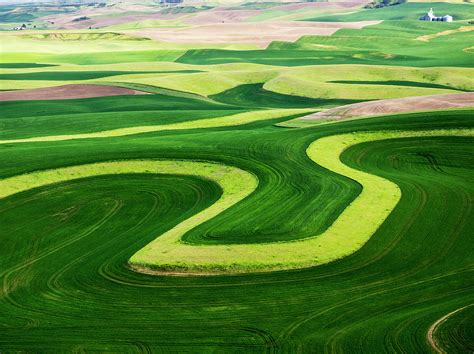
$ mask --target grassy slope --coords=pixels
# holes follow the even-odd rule
[[[194,179],[161,177],[150,180],[138,176],[106,177],[80,181],[23,193],[9,198],[0,207],[0,221],[9,232],[5,234],[0,261],[4,285],[0,309],[7,314],[0,337],[1,346],[7,350],[22,349],[67,350],[79,342],[84,349],[135,350],[133,342],[157,350],[185,350],[184,345],[193,345],[200,350],[259,351],[266,345],[284,350],[319,351],[332,347],[347,352],[355,343],[378,352],[395,348],[411,351],[427,351],[425,336],[429,326],[440,317],[470,301],[472,275],[469,246],[473,226],[465,198],[474,192],[468,178],[472,173],[472,141],[466,138],[424,138],[363,144],[349,150],[342,156],[346,163],[392,180],[402,187],[402,201],[394,213],[361,251],[350,257],[326,266],[303,271],[242,277],[190,278],[158,278],[131,272],[123,265],[132,254],[160,233],[209,205],[220,193],[212,183]],[[262,182],[254,196],[189,234],[190,239],[211,243],[273,240],[304,237],[306,233],[324,229],[359,190],[356,184],[314,167],[304,155],[304,148],[318,136],[361,130],[398,129],[402,123],[405,129],[472,127],[471,112],[450,112],[431,115],[415,114],[342,123],[322,128],[283,130],[262,123],[237,129],[216,129],[205,132],[155,133],[140,137],[49,143],[0,147],[9,154],[0,154],[3,178],[34,170],[107,160],[151,157],[209,159],[245,168],[258,176]],[[24,340],[25,331],[19,325],[36,320],[36,326],[28,329],[28,341]],[[315,213],[314,205],[326,206]],[[73,317],[75,330],[69,329]],[[62,335],[52,337],[51,330]]]
[[[397,80],[375,81],[366,81],[362,80],[358,81],[354,80],[335,80],[329,82],[334,83],[346,84],[363,85],[372,85],[393,86],[416,87],[431,88],[435,88],[453,90],[457,90],[462,92],[469,91],[469,90],[446,85],[442,84],[425,82],[421,82],[402,80]]]
[[[72,9],[67,7],[51,6],[31,6],[31,4],[27,5],[14,6],[6,4],[8,5],[0,5],[0,22],[5,23],[18,25],[19,22],[26,22],[33,21],[40,17],[71,12]]]
[[[88,80],[120,75],[135,74],[144,74],[149,72],[143,71],[73,71],[48,71],[44,72],[16,73],[0,74],[0,80],[33,80],[56,81],[81,80]],[[200,71],[189,70],[189,71],[183,70],[185,71],[171,71],[151,72],[151,74],[193,73]]]
[[[151,131],[227,126],[247,124],[255,121],[298,116],[318,110],[314,108],[288,109],[287,101],[280,99],[282,95],[274,94],[277,98],[272,106],[277,109],[264,110],[263,102],[245,105],[242,101],[236,100],[228,104],[219,102],[197,95],[140,85],[125,85],[125,86],[152,91],[154,95],[140,96],[119,96],[73,100],[31,101],[9,101],[0,103],[3,115],[0,122],[3,128],[0,134],[0,140],[7,141],[14,139],[25,139],[44,136],[51,136],[59,140],[105,136],[115,136],[135,134]],[[297,103],[306,102],[295,107],[321,106],[324,102],[301,98],[294,98]]]
[[[165,131],[195,129],[204,129],[244,125],[260,121],[265,121],[278,119],[283,120],[300,117],[308,114],[314,112],[314,109],[271,109],[269,110],[262,110],[239,113],[223,116],[224,110],[216,117],[211,118],[207,117],[199,119],[195,119],[180,121],[173,123],[163,123],[156,125],[135,125],[107,130],[104,129],[92,131],[88,128],[89,132],[71,134],[71,128],[68,134],[56,135],[37,136],[37,132],[31,137],[27,137],[12,139],[0,140],[0,144],[11,144],[32,142],[57,141],[97,138],[106,138],[123,136],[140,134],[152,132]]]
[[[328,65],[319,67],[315,66],[295,68],[283,71],[281,75],[265,83],[264,88],[268,90],[284,94],[326,99],[341,99],[370,100],[379,98],[388,98],[418,96],[440,93],[454,93],[458,90],[473,90],[472,80],[474,72],[471,68],[417,68],[390,66],[352,65]],[[338,81],[351,81],[352,84],[342,83]],[[408,81],[411,85],[407,86],[404,82]]]
[[[160,50],[158,44],[147,41],[112,40],[103,48],[100,40],[82,41],[28,40],[23,44],[7,46],[2,60],[9,62],[20,59],[26,63],[33,61],[62,64],[60,68],[30,69],[2,69],[3,79],[27,78],[31,80],[6,80],[1,84],[6,89],[32,88],[50,86],[102,76],[93,82],[113,82],[136,83],[195,93],[201,95],[214,95],[241,85],[265,83],[264,89],[279,93],[323,99],[351,99],[362,100],[423,95],[473,89],[472,54],[465,50],[470,44],[473,32],[455,33],[425,41],[415,40],[420,36],[436,34],[445,30],[460,28],[458,23],[423,23],[419,21],[391,21],[359,30],[341,30],[332,36],[304,37],[295,43],[274,42],[268,50],[191,50],[186,52],[182,50]],[[139,71],[130,72],[129,62],[141,62],[139,67],[150,72],[142,75]],[[129,75],[107,76],[116,71],[129,71]],[[61,48],[62,54],[46,53],[51,48]],[[22,53],[8,52],[18,47],[31,51]],[[355,81],[350,86],[336,82],[342,80]],[[88,53],[74,53],[86,45]],[[434,68],[413,68],[406,65],[417,67],[438,66]],[[266,65],[252,65],[247,62],[262,63]],[[191,72],[202,69],[207,72]],[[148,50],[157,46],[159,50]],[[407,86],[404,81],[413,83]],[[103,52],[104,48],[110,52]]]
[[[76,113],[78,114],[64,114],[40,116],[31,116],[18,119],[0,119],[0,123],[2,127],[0,134],[0,140],[17,139],[21,139],[47,135],[56,135],[79,134],[98,132],[133,127],[153,126],[157,127],[186,122],[192,122],[196,120],[227,116],[241,112],[240,110],[226,110],[222,109],[212,110],[194,110],[184,109],[178,112],[171,110],[159,110],[132,112]]]
[[[0,103],[2,110],[2,118],[5,119],[27,117],[34,117],[86,113],[117,112],[157,111],[162,110],[176,111],[176,106],[183,110],[218,110],[235,109],[238,107],[227,106],[214,102],[168,95],[169,94],[155,94],[153,95],[136,95],[128,96],[125,100],[119,96],[90,98],[84,99],[57,100],[45,101],[5,101]]]
[[[0,63],[0,68],[2,69],[6,68],[11,69],[18,69],[33,68],[37,68],[42,67],[40,68],[54,66],[53,64],[48,64],[28,63]]]
[[[66,63],[82,65],[83,64],[104,64],[127,63],[162,61],[166,62],[173,61],[183,55],[184,51],[180,50],[144,50],[140,51],[126,50],[121,50],[112,54],[106,51],[90,53],[80,53],[82,52],[64,54],[38,53],[19,52],[11,51],[2,56],[2,60],[6,62],[41,62]]]
[[[222,92],[216,95],[209,96],[216,101],[232,105],[243,107],[286,107],[291,108],[308,107],[322,107],[337,106],[345,104],[354,103],[360,101],[347,99],[318,99],[303,97],[295,95],[290,95],[269,91],[263,88],[263,84],[245,84]]]
[[[243,84],[249,84],[262,83],[274,77],[277,73],[271,68],[260,68],[260,70],[235,70],[223,71],[218,69],[208,72],[189,74],[179,74],[158,76],[128,77],[121,77],[117,79],[123,82],[129,82],[150,85],[175,90],[188,92],[204,96],[213,95]],[[102,82],[107,82],[107,80],[102,80]]]
[[[429,42],[413,41],[416,37],[426,34],[439,32],[448,29],[458,28],[462,24],[450,23],[429,23],[418,21],[391,21],[357,30],[345,29],[337,31],[335,35],[304,37],[295,43],[275,42],[267,50],[253,51],[242,51],[236,52],[212,49],[206,50],[191,50],[179,58],[177,62],[193,64],[210,64],[240,62],[247,62],[285,66],[351,64],[389,65],[422,67],[443,66],[471,67],[472,55],[462,50],[470,46],[472,35],[468,32],[441,37]],[[327,45],[334,46],[328,50]]]
[[[1,102],[0,106],[2,111],[0,139],[18,139],[37,136],[52,135],[77,134],[124,128],[132,126],[154,126],[164,124],[173,124],[201,119],[226,116],[246,111],[239,107],[224,105],[197,97],[175,94],[166,91],[165,94],[158,94],[147,96],[122,96],[73,100],[39,101]],[[176,107],[181,107],[177,112]]]
[[[474,73],[471,68],[415,68],[395,66],[341,65],[308,66],[287,68],[264,65],[232,64],[201,66],[171,63],[144,63],[140,66],[148,72],[130,71],[126,74],[122,70],[126,68],[124,64],[92,65],[63,65],[57,68],[39,69],[28,69],[28,73],[17,69],[3,69],[0,76],[8,80],[2,81],[2,88],[7,89],[34,88],[81,82],[132,86],[136,84],[150,87],[154,86],[159,88],[152,90],[144,89],[150,92],[165,88],[177,91],[182,91],[204,96],[222,94],[222,99],[234,101],[234,96],[241,96],[248,90],[245,100],[251,100],[256,102],[243,102],[244,97],[236,98],[238,104],[264,106],[263,98],[269,104],[268,91],[276,91],[269,94],[276,99],[275,93],[316,98],[322,102],[332,99],[340,100],[363,100],[401,97],[472,90]],[[282,97],[271,105],[282,104]],[[311,100],[300,99],[300,105]],[[260,84],[264,84],[263,91],[257,89]],[[249,89],[255,91],[251,96]],[[17,80],[24,77],[29,80]],[[346,81],[352,81],[349,86]]]
[[[457,21],[471,19],[474,17],[474,6],[468,3],[456,4],[444,2],[422,2],[418,3],[414,2],[409,2],[401,5],[384,7],[379,9],[363,10],[346,14],[324,15],[305,20],[318,21],[338,22],[351,21],[378,20],[416,20],[421,16],[427,13],[432,7],[436,15],[441,16],[448,14],[452,16]]]

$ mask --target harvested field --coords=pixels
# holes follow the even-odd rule
[[[278,6],[273,7],[272,10],[285,11],[307,10],[322,9],[336,9],[340,8],[345,9],[360,6],[366,2],[358,0],[359,1],[345,1],[323,2],[301,3],[297,3]]]
[[[207,24],[244,22],[248,18],[259,14],[262,11],[249,9],[235,11],[231,9],[223,9],[218,8],[207,11],[198,13],[194,16],[188,17],[182,22],[192,25],[200,25]]]
[[[43,88],[25,90],[9,91],[0,91],[0,101],[29,100],[50,100],[73,99],[99,97],[129,95],[139,95],[148,94],[144,92],[121,87],[101,85],[83,84],[72,84],[70,85],[66,85]]]
[[[124,34],[111,32],[91,33],[72,33],[58,32],[60,33],[52,32],[54,33],[38,34],[29,34],[18,36],[21,38],[56,41],[80,41],[103,40],[113,41],[116,40],[147,40],[144,38],[128,36]]]
[[[285,41],[292,42],[298,40],[301,36],[311,35],[316,36],[323,35],[327,36],[332,34],[338,30],[343,28],[358,29],[371,25],[378,24],[380,21],[366,21],[341,23],[331,22],[302,22],[280,21],[273,21],[271,22],[249,23],[218,23],[195,26],[190,28],[170,28],[150,29],[138,31],[131,31],[127,33],[162,41],[179,43],[210,44],[222,43],[223,44],[255,44],[263,48],[267,47],[272,41]]]
[[[149,20],[172,20],[183,16],[179,14],[170,14],[150,13],[148,14],[133,14],[118,16],[92,16],[87,20],[76,22],[73,21],[76,16],[64,16],[55,20],[56,22],[57,28],[62,29],[74,30],[81,29],[87,29],[88,27],[99,28],[110,26],[118,25],[131,22]]]
[[[363,2],[357,1],[344,1],[342,2],[325,2],[303,3],[298,3],[278,5],[263,9],[251,8],[252,7],[239,9],[233,8],[218,8],[198,13],[194,16],[188,17],[183,21],[189,24],[197,25],[223,23],[253,22],[256,19],[265,19],[268,15],[271,19],[274,12],[280,15],[275,17],[295,16],[296,17],[303,15],[304,11],[329,10],[345,9],[354,7],[361,6]]]
[[[202,8],[195,12],[179,11],[162,11],[162,8],[154,6],[143,6],[136,4],[116,4],[110,7],[96,8],[83,8],[76,11],[41,17],[40,21],[53,22],[56,29],[74,29],[101,28],[109,26],[115,26],[133,22],[152,20],[171,20],[180,19],[191,25],[196,25],[220,23],[253,21],[253,18],[258,19],[272,18],[274,13],[285,16],[303,16],[306,10],[318,14],[318,10],[329,11],[335,11],[359,7],[364,3],[359,0],[353,1],[320,2],[310,3],[285,3],[281,4],[275,3],[271,6],[244,6],[240,7],[234,6],[229,7],[223,6],[208,9]],[[83,17],[81,21],[76,20]]]
[[[395,99],[389,99],[365,102],[357,103],[334,108],[316,113],[297,119],[292,122],[288,122],[289,125],[293,123],[299,123],[310,124],[313,120],[316,124],[319,121],[337,121],[361,117],[377,116],[381,115],[421,111],[441,110],[453,108],[457,108],[470,107],[474,106],[474,93],[468,91],[467,93],[445,94],[417,97],[410,97]]]

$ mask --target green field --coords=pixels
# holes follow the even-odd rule
[[[1,338],[4,349],[70,348],[80,344],[87,350],[138,349],[128,342],[144,342],[151,348],[184,349],[187,343],[204,349],[259,350],[270,345],[263,338],[272,338],[272,346],[296,350],[349,349],[355,337],[378,351],[387,346],[384,336],[396,348],[427,350],[427,344],[413,338],[423,338],[430,324],[449,311],[469,302],[473,277],[469,246],[473,226],[467,196],[472,195],[472,137],[423,137],[385,140],[357,145],[343,154],[343,161],[349,165],[391,180],[401,187],[402,199],[385,223],[359,252],[334,264],[303,271],[239,277],[175,278],[141,275],[127,270],[127,259],[156,236],[214,203],[222,192],[215,183],[195,177],[116,175],[77,180],[26,191],[3,200],[1,211],[5,241],[1,259],[3,290],[2,312],[10,314]],[[456,113],[418,114],[350,122],[320,128],[284,130],[260,123],[236,129],[213,129],[204,132],[150,133],[140,138],[130,137],[7,146],[2,146],[3,177],[13,176],[32,171],[103,161],[161,158],[212,160],[251,171],[261,180],[257,192],[243,202],[189,233],[187,239],[195,243],[230,243],[259,242],[303,238],[309,233],[322,232],[360,191],[358,184],[319,168],[305,157],[304,148],[317,137],[361,130],[398,129],[402,123],[406,129],[472,128],[472,110]],[[150,329],[148,322],[166,317],[166,326]],[[25,342],[21,334],[32,319],[36,324],[28,329],[29,342]],[[334,326],[325,326],[339,316],[352,316]],[[206,337],[206,333],[218,329],[221,336]],[[61,338],[51,338],[48,334],[54,327]],[[409,227],[398,220],[408,216],[411,220]],[[446,343],[458,342],[451,332]],[[340,197],[327,205],[336,190]],[[66,324],[74,317],[74,331]],[[275,203],[288,206],[284,209],[274,209]],[[41,162],[36,157],[39,152],[43,157]],[[313,197],[314,188],[320,191]]]
[[[205,50],[201,49],[188,51],[177,60],[182,63],[193,64],[216,64],[238,62],[247,62],[285,66],[353,64],[429,67],[449,66],[458,67],[472,67],[472,55],[463,50],[471,46],[472,33],[456,33],[452,35],[438,38],[430,42],[414,41],[414,39],[422,35],[441,32],[445,30],[458,28],[466,23],[430,23],[419,21],[388,21],[378,25],[369,26],[360,30],[346,29],[341,29],[331,36],[318,36],[304,37],[294,43],[280,42],[274,42],[266,51],[258,51],[254,50],[235,52],[226,50],[212,49]]]
[[[56,81],[81,80],[88,80],[120,75],[135,74],[143,74],[148,72],[133,71],[129,72],[117,71],[74,71],[70,72],[66,71],[49,71],[47,72],[17,73],[7,74],[0,74],[0,80],[33,80]],[[189,73],[200,72],[191,70],[192,71],[173,71],[155,72],[152,74],[157,74],[164,73],[168,74],[173,73]]]
[[[474,91],[473,31],[458,31],[465,23],[421,23],[410,19],[428,6],[467,19],[473,4],[409,3],[380,9],[328,14],[310,20],[345,21],[376,19],[387,21],[358,30],[345,28],[330,36],[305,36],[295,42],[273,42],[268,49],[252,50],[186,43],[165,48],[161,42],[122,37],[119,30],[165,26],[161,20],[140,20],[113,27],[117,34],[71,31],[18,34],[1,32],[0,90],[38,89],[69,84],[93,84],[125,87],[149,93],[144,95],[0,102],[0,352],[344,353],[468,353],[474,350],[472,323],[474,319],[473,205],[474,191],[474,107],[414,112],[286,128],[284,122],[332,107],[373,100],[442,94],[464,94]],[[237,9],[264,9],[261,20],[274,17],[274,3],[248,3]],[[189,8],[175,8],[192,16],[198,13]]]
[[[378,20],[415,20],[424,15],[428,12],[430,8],[433,8],[438,16],[443,16],[447,14],[451,15],[457,20],[465,20],[472,19],[474,15],[472,11],[472,7],[470,3],[458,4],[453,4],[445,2],[410,2],[395,6],[389,6],[378,9],[367,9],[347,14],[324,15],[310,18],[305,20],[318,21],[326,21],[330,22],[349,21]]]

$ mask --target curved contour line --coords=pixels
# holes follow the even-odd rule
[[[474,305],[474,304],[470,304],[457,309],[448,313],[437,320],[430,326],[426,336],[427,341],[434,351],[438,353],[446,353],[446,352],[440,345],[436,339],[434,335],[437,329],[452,316],[465,309],[469,307]]]

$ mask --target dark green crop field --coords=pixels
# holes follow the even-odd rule
[[[3,199],[0,208],[2,294],[0,312],[5,315],[1,323],[0,347],[7,351],[85,350],[128,351],[187,351],[191,344],[197,351],[256,352],[280,350],[293,352],[352,351],[355,343],[373,352],[396,351],[429,351],[425,338],[429,327],[441,316],[472,301],[474,274],[472,252],[473,141],[466,137],[429,137],[388,140],[357,145],[343,155],[344,162],[358,169],[382,176],[398,184],[402,190],[402,200],[395,210],[362,250],[351,256],[328,265],[305,270],[256,275],[197,277],[151,276],[130,271],[126,265],[127,259],[157,235],[213,203],[221,193],[219,187],[209,181],[191,177],[126,175],[91,178],[39,188]],[[252,124],[238,128],[148,134],[129,137],[12,145],[1,145],[2,178],[40,169],[119,159],[165,158],[211,160],[244,168],[256,174],[261,181],[258,191],[242,203],[191,232],[186,239],[201,243],[243,243],[304,237],[307,233],[324,230],[359,191],[357,184],[315,166],[305,157],[304,148],[320,136],[364,130],[411,129],[431,129],[472,128],[472,111],[392,116],[296,130],[275,128],[272,121]],[[466,352],[473,344],[467,323],[474,317],[474,307],[468,307],[441,327],[439,340],[454,352]]]
[[[48,64],[28,63],[0,63],[0,68],[8,68],[19,69],[26,68],[30,68],[49,67],[54,66],[56,65]]]
[[[177,106],[182,110],[217,110],[242,109],[239,107],[220,104],[216,102],[185,98],[177,96],[165,95],[155,94],[157,95],[119,96],[92,98],[73,100],[30,101],[21,102],[17,101],[12,101],[0,102],[2,113],[2,118],[6,119],[27,117],[31,116],[33,117],[85,113],[112,112],[118,112],[155,111],[162,110],[175,111]]]

